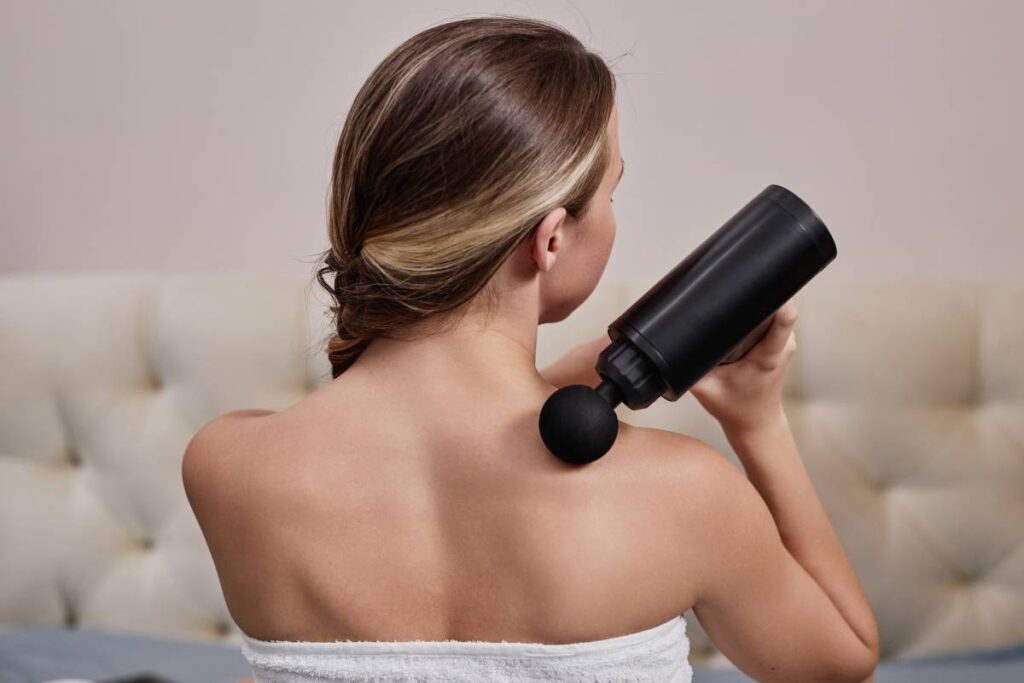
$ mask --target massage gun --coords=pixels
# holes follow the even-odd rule
[[[573,464],[589,463],[603,456],[612,446],[619,430],[615,407],[624,402],[632,411],[646,408],[660,396],[674,402],[717,365],[736,362],[766,334],[778,309],[838,255],[836,245],[824,223],[804,201],[782,186],[769,185],[607,327],[611,343],[599,354],[595,368],[602,380],[595,389],[583,384],[564,386],[550,395],[540,412],[539,427],[544,444],[556,457]]]

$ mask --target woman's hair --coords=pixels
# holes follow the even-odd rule
[[[606,133],[615,98],[615,78],[605,60],[555,24],[506,14],[452,21],[431,27],[404,41],[377,66],[356,95],[341,132],[335,155],[327,210],[330,248],[318,256],[316,279],[335,299],[330,309],[336,330],[326,345],[333,377],[339,377],[375,337],[400,338],[407,325],[433,317],[441,329],[466,313],[464,305],[483,289],[489,316],[495,304],[492,287],[485,287],[505,260],[550,210],[562,206],[577,220],[584,216],[609,164]]]

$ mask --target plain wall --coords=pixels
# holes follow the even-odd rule
[[[327,247],[325,208],[331,160],[348,105],[371,70],[401,41],[432,24],[464,15],[501,12],[555,20],[609,59],[618,73],[621,145],[627,168],[615,205],[619,232],[605,278],[655,281],[769,183],[782,184],[803,197],[824,218],[839,245],[839,257],[818,277],[863,279],[1019,277],[1024,231],[1019,213],[1024,175],[1023,3],[1010,1],[676,2],[254,2],[225,2],[9,2],[0,3],[0,174],[0,271],[147,269],[166,271],[254,270],[310,274],[316,253]]]

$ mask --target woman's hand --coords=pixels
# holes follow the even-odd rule
[[[795,303],[789,299],[776,313],[766,335],[737,362],[715,367],[689,390],[704,408],[717,419],[725,431],[735,433],[754,431],[769,425],[783,417],[782,392],[786,370],[796,347],[794,327],[798,316]]]
[[[583,384],[594,387],[602,380],[595,370],[598,355],[612,342],[606,331],[600,335],[572,348],[560,359],[540,372],[544,379],[559,388],[573,384]]]

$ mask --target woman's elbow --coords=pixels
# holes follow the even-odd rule
[[[843,662],[843,671],[841,680],[847,683],[873,683],[875,674],[879,661],[878,651],[865,647],[854,656]]]

